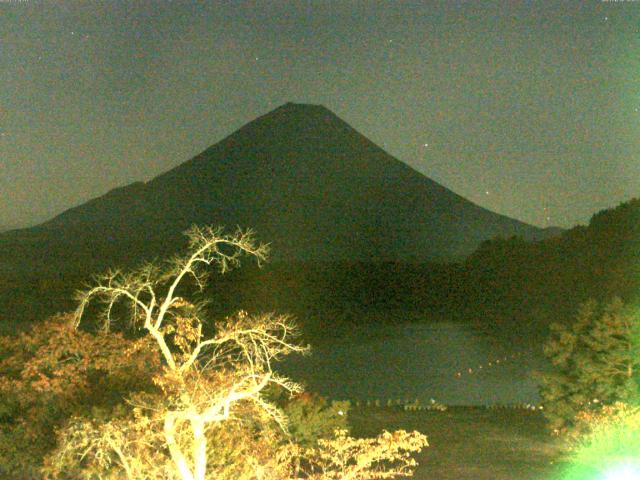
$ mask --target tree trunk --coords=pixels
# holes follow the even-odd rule
[[[205,434],[205,424],[203,420],[199,418],[193,419],[192,417],[191,422],[191,426],[193,433],[193,448],[194,470],[194,480],[205,480],[207,461],[207,440]]]
[[[173,414],[169,414],[165,417],[164,428],[164,433],[166,442],[170,452],[171,457],[182,479],[183,480],[195,480],[187,461],[179,446],[177,444],[175,440],[175,419]]]

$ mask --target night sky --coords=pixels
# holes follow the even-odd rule
[[[543,1],[404,2],[330,1],[192,2],[145,1],[71,2],[16,2],[0,1],[0,226],[26,225],[43,220],[114,188],[138,180],[147,180],[191,158],[247,122],[288,101],[324,105],[397,158],[463,196],[491,210],[540,226],[585,223],[594,212],[640,195],[640,2],[585,0],[577,2]]]

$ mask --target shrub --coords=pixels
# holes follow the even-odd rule
[[[288,422],[288,428],[292,441],[304,447],[316,447],[318,440],[331,438],[336,430],[348,431],[348,414],[350,407],[350,401],[328,401],[325,397],[307,392],[304,392],[295,396],[284,404],[283,410]]]

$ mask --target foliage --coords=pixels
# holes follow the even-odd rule
[[[108,335],[92,334],[76,329],[71,315],[58,315],[15,337],[0,337],[0,443],[0,472],[18,477],[34,476],[38,461],[54,446],[54,431],[72,414],[99,408],[112,410],[117,408],[126,392],[150,388],[150,383],[143,372],[153,365],[159,365],[159,357],[146,349],[147,339],[127,340],[119,333]]]
[[[545,414],[552,429],[559,432],[573,426],[575,417],[581,412],[588,411],[598,412],[602,407],[618,401],[637,401],[640,360],[640,318],[636,310],[624,305],[620,299],[614,299],[607,304],[599,305],[593,301],[588,301],[581,306],[573,323],[567,326],[556,324],[552,325],[552,333],[544,347],[545,353],[556,368],[554,372],[543,374],[541,392]]]
[[[324,397],[314,394],[304,392],[295,396],[283,404],[283,411],[288,420],[288,428],[292,441],[304,447],[316,446],[319,439],[331,438],[336,430],[348,431],[348,425],[347,421],[350,405],[350,401],[329,401]]]
[[[412,475],[413,470],[417,464],[411,454],[419,451],[428,444],[426,436],[416,432],[409,433],[401,429],[392,433],[386,431],[374,438],[356,439],[349,437],[345,430],[337,430],[333,439],[325,439],[319,440],[319,448],[307,450],[305,456],[311,467],[311,472],[306,478],[317,480],[361,480],[390,479]]]
[[[568,437],[570,448],[570,467],[565,479],[600,478],[613,478],[612,472],[634,469],[634,479],[640,470],[640,408],[619,402],[604,406],[598,412],[586,411],[579,413],[575,419],[576,427]],[[623,474],[614,478],[627,478]]]
[[[164,430],[166,408],[155,398],[156,403],[150,398],[130,398],[131,405],[144,403],[145,408],[135,407],[121,416],[114,416],[110,418],[74,417],[59,434],[59,448],[47,457],[44,472],[50,479],[91,479],[98,478],[155,479],[159,480],[193,478],[177,469],[171,455]],[[226,480],[253,478],[257,469],[288,472],[292,471],[291,456],[286,449],[280,448],[282,434],[278,428],[270,424],[256,412],[241,405],[235,409],[236,418],[220,423],[210,424],[205,433],[207,446],[206,471],[205,477]],[[196,459],[194,452],[188,451],[185,446],[193,445],[193,433],[187,425],[173,431],[176,444],[185,447],[185,457],[188,464],[192,465]]]
[[[74,413],[62,428],[57,429],[57,448],[46,456],[43,472],[50,479],[82,478],[203,480],[215,478],[232,479],[279,479],[308,478],[318,479],[351,478],[358,479],[391,478],[411,472],[415,464],[409,455],[426,445],[426,437],[416,432],[385,433],[376,439],[356,440],[346,436],[346,430],[338,429],[334,437],[325,440],[327,426],[342,423],[334,421],[322,426],[318,422],[331,417],[334,408],[347,408],[340,404],[330,405],[317,400],[299,410],[290,405],[294,413],[294,437],[287,437],[288,418],[266,394],[271,386],[296,394],[302,387],[272,370],[273,363],[289,353],[305,352],[306,348],[296,343],[297,329],[289,317],[272,314],[252,316],[243,311],[216,323],[209,334],[203,305],[187,300],[186,278],[190,278],[195,287],[202,289],[207,281],[206,267],[216,264],[223,272],[237,264],[242,253],[264,260],[267,247],[255,244],[250,232],[240,232],[228,237],[219,230],[193,227],[188,233],[190,242],[188,254],[163,265],[148,264],[130,273],[113,271],[99,278],[97,284],[78,294],[79,306],[73,318],[77,327],[83,320],[89,304],[95,299],[103,304],[99,337],[108,338],[122,311],[130,324],[140,334],[145,353],[159,357],[162,361],[139,368],[153,388],[128,394],[123,409]],[[303,446],[292,443],[291,438],[302,441]],[[90,356],[85,363],[93,364]],[[39,375],[42,364],[35,371]]]

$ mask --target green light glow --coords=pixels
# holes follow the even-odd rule
[[[640,480],[640,465],[636,462],[626,462],[611,466],[611,467],[606,470],[601,480]]]
[[[609,389],[609,399],[579,413],[575,418],[574,430],[570,431],[567,439],[570,443],[570,448],[568,469],[560,480],[640,480],[640,366],[637,361],[640,357],[640,312],[635,304],[626,310],[615,309],[604,313],[601,324],[595,324],[589,338],[604,338],[611,341],[602,343],[597,356],[602,357],[602,352],[606,352],[606,363],[601,359],[593,363],[594,368],[609,372],[614,381]],[[611,397],[622,400],[609,404]],[[619,367],[606,369],[606,365]]]
[[[640,463],[637,458],[624,460],[616,459],[612,459],[611,462],[606,462],[606,459],[597,459],[600,465],[574,464],[561,480],[640,480]]]
[[[566,475],[561,478],[565,480],[640,480],[640,409],[636,407],[630,407],[623,404],[617,404],[613,406],[605,408],[599,417],[594,417],[591,424],[592,428],[591,433],[580,438],[576,444],[571,460],[571,465]]]

